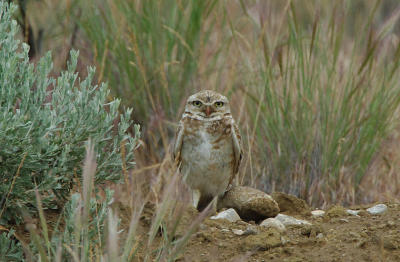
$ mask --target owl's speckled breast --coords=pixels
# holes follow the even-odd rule
[[[233,164],[234,156],[231,133],[232,131],[231,118],[227,118],[219,120],[205,122],[190,118],[185,118],[185,134],[182,147],[182,156],[181,171],[185,178],[186,182],[194,189],[198,189],[202,194],[214,196],[223,194],[228,186],[230,178],[233,172]]]

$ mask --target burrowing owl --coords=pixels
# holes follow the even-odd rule
[[[222,196],[232,183],[235,176],[237,174],[242,154],[240,142],[241,139],[237,125],[235,123],[230,111],[229,100],[224,96],[214,91],[206,90],[197,93],[189,97],[186,104],[185,110],[180,121],[176,136],[174,150],[174,158],[178,165],[186,183],[193,190],[193,200],[194,204],[197,208],[202,209],[215,198]]]

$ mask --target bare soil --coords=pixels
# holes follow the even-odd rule
[[[281,233],[273,228],[263,228],[253,221],[240,221],[233,223],[226,220],[214,220],[207,218],[199,225],[197,231],[192,235],[183,252],[176,261],[186,262],[231,261],[285,261],[289,262],[318,261],[336,262],[341,261],[400,261],[400,203],[385,203],[389,209],[381,215],[371,215],[365,211],[360,212],[358,216],[348,215],[342,206],[334,206],[327,210],[325,216],[316,218],[311,216],[309,212],[305,212],[307,207],[296,209],[297,215],[292,209],[282,213],[289,214],[297,218],[309,221],[312,226],[287,226],[286,232]],[[140,220],[139,239],[146,242],[154,214],[154,206],[148,205],[145,209]],[[197,210],[189,209],[181,220],[183,223],[177,234],[183,235],[189,226],[199,215]],[[129,224],[128,211],[121,208],[120,213],[123,221],[121,226],[127,228]],[[18,233],[22,240],[29,242],[29,233],[20,228]],[[161,244],[162,239],[161,232],[154,242],[155,247]],[[47,214],[50,221],[56,220],[57,214]],[[364,210],[372,205],[350,207]],[[142,261],[144,252],[139,251],[138,261]],[[247,233],[241,235],[237,235],[237,229]],[[303,204],[300,202],[298,207]]]
[[[290,262],[311,261],[400,261],[400,203],[386,203],[389,209],[382,215],[371,215],[366,212],[361,212],[359,216],[348,215],[341,206],[333,206],[323,217],[315,218],[310,215],[298,214],[292,216],[312,222],[312,226],[288,226],[286,232],[281,233],[272,228],[264,228],[251,221],[247,222],[241,221],[231,223],[225,220],[212,220],[208,218],[203,221],[198,230],[191,238],[184,252],[176,261],[197,261],[201,262],[214,261],[286,261]],[[238,229],[248,232],[248,234],[238,235],[233,232]],[[354,209],[365,209],[371,206],[352,207]],[[195,215],[193,211],[189,214]]]

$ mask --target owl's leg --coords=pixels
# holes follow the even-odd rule
[[[217,197],[214,197],[205,195],[201,195],[197,207],[198,211],[204,211],[207,207],[210,212],[211,210],[211,213],[216,213],[217,209]]]
[[[199,190],[195,189],[193,190],[192,191],[192,203],[195,208],[198,208],[198,205],[200,200],[201,194]]]
[[[212,205],[211,208],[212,214],[216,214],[218,209],[217,210],[218,204],[218,198],[219,197],[215,196],[212,201],[211,204]]]

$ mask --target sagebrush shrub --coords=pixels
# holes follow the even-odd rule
[[[80,177],[81,166],[85,151],[85,142],[90,138],[96,146],[96,159],[99,164],[95,179],[98,184],[110,180],[119,180],[121,175],[122,159],[120,151],[122,141],[126,146],[125,160],[128,166],[133,164],[133,152],[139,133],[139,127],[135,126],[135,138],[126,132],[132,123],[130,119],[131,109],[120,115],[118,110],[121,101],[117,99],[107,103],[108,90],[106,84],[94,85],[92,81],[95,72],[94,68],[88,68],[88,76],[82,81],[75,71],[77,63],[78,52],[73,51],[66,71],[61,72],[57,80],[49,76],[53,66],[50,54],[45,55],[35,66],[29,62],[28,53],[29,47],[16,39],[17,23],[11,17],[16,6],[0,2],[0,224],[20,217],[20,209],[34,210],[35,200],[34,188],[37,187],[41,195],[45,208],[53,207],[67,197],[76,180],[74,176]]]
[[[0,233],[0,261],[23,261],[23,253],[22,248],[20,243],[13,238],[14,231],[13,230],[9,232],[4,232]]]

